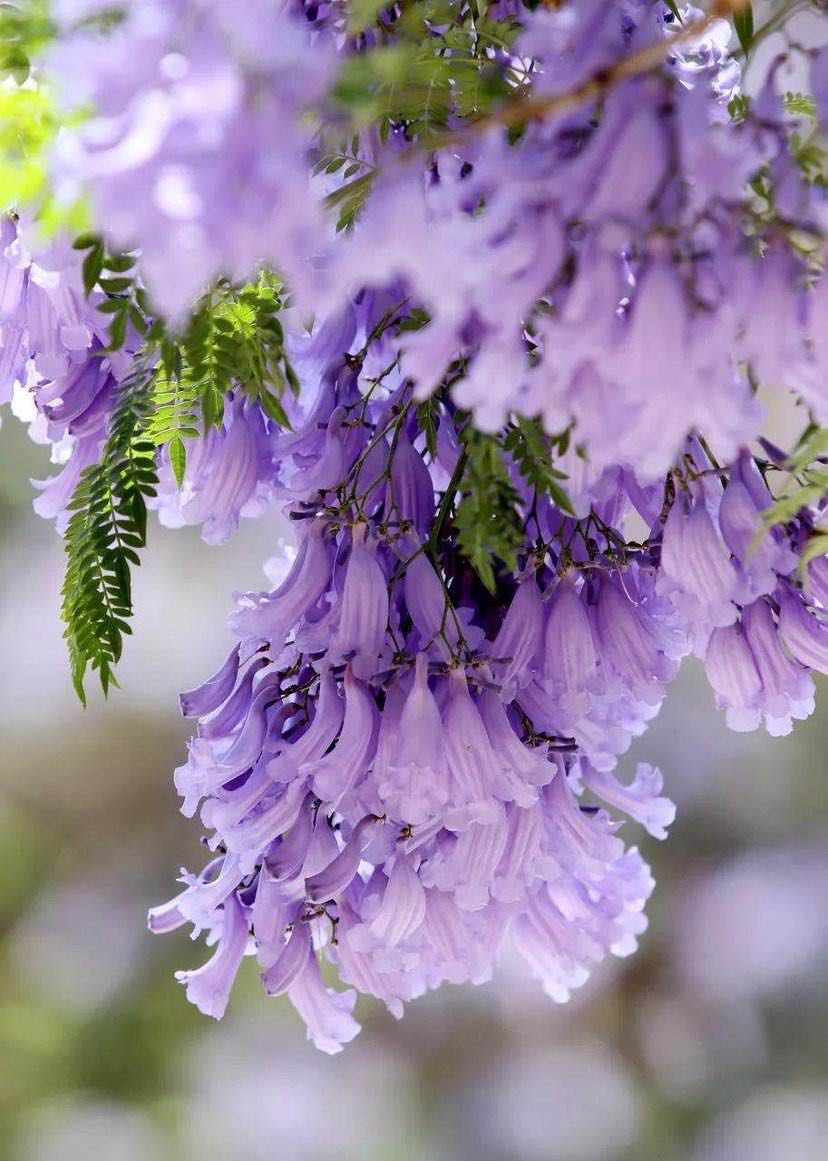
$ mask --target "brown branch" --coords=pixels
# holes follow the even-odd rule
[[[476,120],[468,122],[460,129],[441,135],[439,139],[428,143],[430,149],[438,149],[448,145],[461,143],[469,137],[498,126],[507,128],[522,125],[573,109],[591,100],[601,97],[608,89],[622,81],[648,72],[662,64],[676,45],[702,35],[716,20],[729,17],[744,7],[746,0],[715,0],[705,17],[683,27],[672,36],[628,55],[612,65],[597,72],[572,90],[543,97],[529,97],[510,103]]]

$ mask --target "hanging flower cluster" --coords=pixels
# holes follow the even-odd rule
[[[375,995],[392,1011],[444,982],[485,981],[510,941],[551,998],[564,1002],[604,957],[633,952],[654,882],[645,860],[619,833],[623,815],[660,840],[675,816],[659,771],[644,763],[626,780],[617,763],[654,717],[685,655],[697,655],[731,728],[784,734],[814,709],[813,671],[828,672],[825,431],[828,420],[828,281],[825,264],[828,49],[805,50],[810,93],[780,93],[781,59],[747,97],[725,3],[708,12],[639,0],[532,5],[396,5],[368,15],[347,4],[134,0],[103,34],[96,2],[64,0],[49,68],[65,99],[96,111],[61,134],[52,163],[59,195],[89,194],[112,261],[93,238],[29,255],[18,220],[6,219],[0,239],[0,394],[15,382],[33,398],[39,428],[71,458],[37,503],[65,527],[87,467],[118,452],[104,483],[119,514],[140,494],[168,525],[199,524],[208,542],[225,541],[241,519],[279,502],[296,531],[296,557],[276,590],[238,595],[230,624],[236,643],[220,670],[181,701],[197,729],[175,780],[187,815],[200,815],[214,857],[173,900],[149,913],[153,932],[192,924],[216,949],[203,967],[179,973],[192,1003],[219,1018],[244,957],[255,956],[267,994],[287,993],[319,1048],[333,1053],[356,1034],[356,994]],[[795,397],[806,416],[801,445],[789,455],[764,438],[759,386]],[[147,371],[134,417],[140,458],[149,439],[158,478],[118,489],[136,457],[111,437],[137,372]],[[80,577],[88,550],[75,514],[68,529]],[[277,269],[292,296],[287,310],[260,269]],[[106,567],[115,533],[92,510]],[[129,613],[116,560],[107,583]],[[86,649],[96,606],[74,638]],[[117,633],[100,657],[117,661]]]
[[[507,598],[490,596],[459,550],[446,516],[463,458],[450,403],[432,403],[435,444],[427,449],[408,382],[398,375],[365,390],[365,359],[358,349],[327,367],[316,404],[295,432],[281,439],[281,463],[292,466],[289,509],[300,545],[291,569],[275,592],[240,594],[230,623],[239,641],[217,675],[181,699],[184,713],[200,720],[187,762],[175,775],[186,813],[200,812],[219,857],[171,903],[150,913],[153,931],[195,921],[219,941],[207,966],[180,974],[192,1001],[209,1014],[220,1016],[251,935],[268,994],[287,992],[318,1046],[332,1052],[358,1031],[351,1013],[356,990],[378,996],[398,1016],[405,1002],[442,983],[485,980],[507,932],[553,999],[564,1000],[606,953],[627,954],[635,947],[653,880],[637,849],[626,847],[603,804],[612,804],[661,838],[674,813],[656,770],[642,765],[630,787],[615,779],[613,754],[651,716],[686,644],[672,608],[656,596],[651,573],[633,562],[579,571],[585,539],[578,521],[568,519],[569,567],[558,552],[542,549],[534,530],[555,544],[564,517],[545,497],[515,496],[532,526]],[[386,313],[382,300],[367,295],[356,313],[357,343]],[[316,953],[322,948],[351,990],[337,993],[324,985]]]
[[[658,771],[642,763],[628,785],[614,773],[618,758],[655,715],[684,654],[696,651],[732,727],[783,733],[813,709],[812,667],[828,673],[828,626],[821,622],[821,559],[806,593],[797,581],[798,548],[810,533],[808,515],[754,544],[770,496],[761,471],[747,452],[725,473],[694,438],[663,489],[643,488],[621,468],[607,474],[581,519],[527,482],[518,457],[508,457],[504,479],[521,533],[513,575],[491,595],[463,551],[462,495],[477,439],[443,390],[422,410],[397,367],[388,331],[405,324],[405,309],[369,293],[303,353],[316,366],[333,350],[313,405],[291,433],[275,438],[299,551],[277,590],[239,595],[230,626],[239,641],[218,673],[181,699],[184,713],[200,720],[186,763],[175,775],[187,815],[199,812],[218,857],[149,920],[156,932],[193,922],[219,943],[205,967],[180,975],[194,1004],[220,1016],[245,951],[255,951],[267,993],[287,992],[317,1045],[332,1052],[356,1033],[353,990],[377,996],[398,1016],[404,1002],[446,981],[487,980],[504,941],[510,938],[550,996],[563,1001],[607,953],[625,955],[635,948],[653,878],[636,848],[625,847],[610,809],[627,815],[660,839],[675,815]],[[320,973],[319,952],[336,965],[345,993],[326,987]],[[633,515],[650,529],[643,541],[631,544],[625,529]]]

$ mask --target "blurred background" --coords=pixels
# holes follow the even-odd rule
[[[200,867],[199,825],[181,818],[171,779],[189,730],[176,713],[176,692],[202,680],[229,647],[223,622],[234,587],[262,587],[261,562],[279,550],[279,524],[250,523],[226,551],[205,548],[192,530],[169,533],[153,525],[150,551],[137,579],[137,631],[120,671],[122,690],[82,711],[71,690],[57,613],[63,549],[51,526],[32,515],[28,478],[48,474],[47,456],[12,419],[0,431],[0,853],[0,1159],[30,1161],[553,1161],[826,1161],[828,1154],[828,800],[823,763],[828,727],[826,708],[786,740],[726,731],[698,671],[689,662],[657,722],[624,765],[643,757],[662,765],[680,814],[668,843],[643,843],[659,882],[639,955],[608,967],[565,1009],[551,1004],[518,965],[506,961],[490,986],[444,990],[411,1006],[400,1024],[379,1008],[361,1004],[364,1033],[341,1056],[317,1054],[288,1003],[262,995],[253,962],[246,963],[225,1020],[217,1025],[189,1007],[172,971],[202,962],[206,951],[181,932],[161,939],[145,933],[146,908],[173,895],[179,866]]]

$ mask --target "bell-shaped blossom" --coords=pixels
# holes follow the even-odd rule
[[[780,585],[779,598],[779,638],[792,658],[808,669],[828,674],[828,624],[821,617],[820,613],[807,607],[800,595]]]
[[[517,691],[532,679],[543,629],[543,607],[539,590],[534,576],[530,576],[519,584],[506,612],[501,626],[490,650],[493,671],[502,688],[502,696],[505,701],[511,701]]]
[[[749,644],[740,624],[714,630],[709,639],[705,655],[705,669],[708,680],[715,693],[717,705],[726,710],[727,726],[736,731],[750,731],[757,727],[761,719],[760,708],[763,690],[762,680]]]
[[[312,137],[301,119],[302,111],[316,103],[332,79],[335,56],[321,41],[310,48],[309,32],[286,11],[260,0],[230,20],[227,4],[215,4],[206,13],[188,0],[139,0],[128,7],[124,21],[104,38],[82,29],[61,38],[50,59],[51,74],[65,105],[96,110],[61,138],[55,165],[64,188],[73,192],[89,191],[113,244],[122,249],[141,246],[141,269],[154,301],[165,314],[180,320],[211,279],[221,275],[242,281],[253,276],[263,261],[291,273],[300,288],[305,265],[322,231],[322,218],[305,157]],[[194,31],[183,44],[178,31],[191,24]]]
[[[287,995],[307,1026],[308,1037],[318,1049],[328,1054],[336,1054],[359,1033],[360,1026],[352,1015],[356,1000],[356,994],[352,989],[341,993],[325,986],[317,959],[311,955],[304,970],[287,989]]]
[[[801,720],[808,717],[814,710],[814,683],[804,666],[786,656],[780,639],[779,630],[767,601],[759,600],[745,609],[742,620],[749,645],[762,681],[762,694],[760,704],[768,731],[773,737],[791,732],[793,719]]]
[[[240,644],[237,644],[230,652],[226,660],[216,673],[194,690],[182,693],[179,700],[182,714],[186,717],[199,717],[206,716],[221,706],[231,694],[236,684],[239,667]]]
[[[399,717],[389,735],[390,752],[379,776],[377,790],[381,801],[393,815],[413,825],[420,825],[446,805],[450,792],[448,754],[440,710],[429,685],[427,656],[420,652],[416,659],[414,682],[405,700]]]
[[[338,627],[331,644],[332,657],[349,662],[351,670],[357,677],[368,679],[377,671],[388,624],[389,606],[386,578],[376,556],[376,544],[367,543],[367,531],[364,524],[358,524],[353,527],[351,553],[347,567],[341,603]]]
[[[591,703],[590,691],[599,689],[601,660],[590,619],[581,597],[570,580],[564,580],[557,587],[550,608],[545,630],[544,653],[544,686],[553,702],[563,727],[577,720],[587,712]]]
[[[274,468],[264,415],[258,405],[237,399],[227,403],[224,425],[219,431],[213,428],[199,438],[186,441],[187,455],[184,479],[179,489],[169,464],[162,461],[158,499],[150,503],[158,509],[161,523],[173,528],[194,524],[202,526],[202,538],[209,544],[223,544],[237,528],[241,517],[256,517],[264,511],[271,497]]]
[[[674,820],[676,812],[675,806],[668,798],[661,796],[663,778],[659,769],[645,763],[638,763],[632,783],[624,786],[612,773],[597,770],[586,762],[582,762],[579,769],[586,786],[609,804],[619,809],[643,825],[649,834],[658,839],[667,839],[667,829]]]
[[[335,746],[328,754],[303,766],[301,773],[311,775],[313,787],[323,800],[335,805],[355,786],[367,771],[376,744],[377,712],[366,687],[358,680],[349,665],[345,677],[345,709],[342,729]]]
[[[602,582],[596,608],[596,624],[605,664],[638,695],[644,697],[659,697],[664,683],[672,678],[676,669],[675,662],[665,651],[658,629],[644,602],[636,602],[617,579],[607,579]]]
[[[687,511],[680,499],[673,506],[664,526],[658,591],[669,593],[675,605],[694,627],[696,635],[703,641],[707,626],[722,627],[733,623],[738,615],[734,600],[738,594],[738,576],[731,559],[731,554],[703,501],[694,502]]]
[[[452,800],[458,808],[455,825],[460,826],[472,820],[484,822],[494,821],[499,816],[493,797],[493,786],[497,784],[498,762],[479,712],[470,694],[465,672],[458,668],[450,673],[448,697],[444,717],[447,758],[452,782]]]
[[[229,999],[229,995],[248,943],[248,927],[240,904],[235,895],[231,893],[221,907],[217,950],[209,961],[199,969],[176,972],[176,978],[185,985],[188,999],[204,1014],[219,1019],[223,1016]]]
[[[326,524],[321,520],[311,523],[290,571],[280,587],[271,593],[248,593],[237,597],[237,608],[231,619],[231,627],[236,633],[267,638],[279,642],[305,613],[318,602],[327,589],[330,581],[331,565],[329,551],[325,542]]]
[[[391,462],[390,489],[390,515],[397,518],[402,523],[410,524],[420,536],[427,536],[434,514],[434,485],[421,453],[413,446],[407,433],[404,429],[397,442]]]

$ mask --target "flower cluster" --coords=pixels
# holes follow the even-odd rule
[[[332,81],[335,57],[327,40],[310,35],[273,0],[251,0],[241,6],[228,0],[136,0],[125,6],[124,20],[106,37],[70,31],[72,18],[89,9],[84,0],[72,0],[62,8],[68,29],[47,64],[67,107],[94,106],[97,115],[60,139],[56,161],[56,188],[61,197],[72,198],[78,189],[87,189],[109,240],[121,249],[141,247],[143,276],[159,311],[180,322],[202,290],[219,273],[242,281],[267,262],[289,275],[296,291],[304,284],[304,264],[325,235],[320,207],[307,188],[311,130],[300,121],[302,112],[316,103]]]
[[[437,509],[461,458],[449,406],[435,407],[436,443],[428,453],[406,380],[365,389],[363,355],[356,349],[328,368],[317,402],[280,450],[292,467],[290,513],[299,530],[300,545],[290,571],[275,592],[240,594],[230,623],[239,641],[218,673],[181,699],[184,712],[200,721],[186,764],[175,775],[187,815],[199,811],[218,857],[169,904],[150,913],[153,931],[193,922],[219,941],[214,957],[201,969],[180,974],[192,1002],[218,1017],[251,937],[268,994],[287,992],[319,1047],[332,1052],[355,1035],[354,991],[337,992],[324,985],[316,952],[323,949],[351,989],[377,996],[398,1016],[405,1002],[442,983],[488,979],[507,930],[550,996],[563,1001],[606,953],[628,954],[645,925],[642,907],[652,888],[651,874],[636,848],[626,848],[603,804],[612,804],[663,838],[674,813],[657,770],[642,765],[629,787],[615,779],[612,755],[652,713],[684,647],[684,635],[644,570],[607,568],[592,580],[573,567],[561,570],[530,546],[508,600],[487,598]],[[544,502],[534,518],[551,531],[561,514]],[[363,313],[362,333],[376,321],[383,304],[375,298]]]
[[[97,289],[89,296],[84,293],[81,255],[64,239],[38,245],[35,228],[26,229],[11,215],[0,218],[0,403],[17,402],[23,417],[32,421],[32,438],[52,444],[53,462],[65,465],[59,475],[37,485],[42,491],[34,505],[40,515],[66,523],[69,503],[83,469],[97,460],[106,432],[116,387],[132,367],[138,337],[133,335],[120,351],[109,351],[109,319],[97,309],[106,296]]]
[[[828,672],[828,537],[824,528],[828,407],[828,279],[825,263],[828,49],[808,53],[811,94],[780,95],[778,63],[748,99],[725,19],[648,0],[594,0],[552,5],[390,5],[371,18],[344,3],[133,0],[103,35],[96,0],[63,0],[56,12],[73,30],[60,39],[49,64],[66,101],[95,111],[62,134],[53,166],[59,198],[87,190],[108,243],[133,250],[140,276],[140,326],[109,345],[104,322],[136,292],[115,279],[84,296],[79,254],[60,244],[32,260],[11,218],[2,224],[0,392],[15,381],[31,393],[49,439],[74,449],[67,469],[37,501],[42,513],[63,517],[83,466],[96,462],[127,372],[137,359],[170,377],[156,381],[158,476],[146,498],[168,525],[200,524],[208,542],[225,541],[241,519],[279,502],[296,530],[296,558],[274,591],[238,594],[230,624],[236,643],[220,670],[181,701],[197,729],[175,780],[187,815],[200,815],[214,858],[149,918],[155,932],[191,924],[217,947],[204,967],[179,973],[193,1004],[221,1017],[243,957],[256,956],[267,994],[287,993],[318,1047],[333,1053],[356,1034],[356,993],[376,996],[398,1017],[406,1002],[446,982],[485,981],[509,940],[552,998],[563,1002],[605,956],[633,951],[654,880],[636,847],[624,844],[616,811],[663,839],[675,813],[653,766],[619,778],[618,762],[657,713],[685,655],[697,655],[731,728],[783,734],[814,709],[813,671]],[[266,270],[277,270],[293,297],[283,321],[265,320],[289,374],[254,348],[246,368],[228,362],[228,334],[251,328],[254,308],[239,297],[233,316],[199,308],[194,334],[219,336],[187,361],[152,311],[182,326],[189,310]],[[801,446],[789,457],[764,438],[759,386],[795,397],[809,414]],[[346,990],[329,986],[325,960]]]
[[[334,1052],[355,1034],[354,991],[377,996],[398,1016],[404,1002],[444,982],[487,979],[505,939],[510,939],[552,998],[563,1001],[607,953],[628,954],[646,923],[642,908],[654,884],[637,848],[626,848],[607,808],[622,812],[662,839],[674,813],[658,770],[640,764],[631,783],[618,780],[616,762],[656,713],[683,656],[692,650],[703,657],[711,685],[735,729],[754,728],[763,716],[771,733],[782,733],[813,708],[812,668],[828,672],[828,625],[822,623],[819,562],[808,594],[797,583],[798,545],[809,536],[809,514],[755,542],[770,495],[756,460],[744,450],[727,473],[692,439],[663,489],[645,488],[620,467],[603,475],[580,519],[526,482],[517,448],[506,468],[522,536],[514,575],[491,596],[464,556],[458,509],[472,444],[457,438],[458,415],[445,388],[431,401],[426,417],[392,355],[407,309],[368,294],[341,319],[336,341],[347,351],[326,361],[315,399],[293,431],[276,439],[289,513],[298,531],[298,550],[289,572],[273,592],[239,594],[230,627],[239,641],[218,673],[181,699],[184,713],[200,720],[186,763],[175,775],[187,815],[199,812],[217,856],[200,876],[185,875],[183,893],[150,914],[151,929],[162,932],[187,922],[209,931],[218,948],[204,968],[179,974],[193,1003],[220,1017],[244,953],[256,953],[267,993],[287,992],[319,1047]],[[309,365],[320,365],[336,346],[330,327],[304,353]],[[318,954],[336,965],[345,993],[325,986]],[[644,540],[632,544],[624,528],[633,515],[650,527]]]

